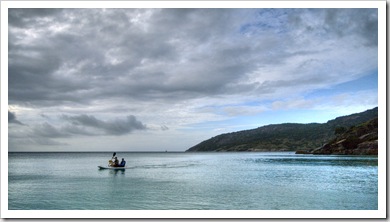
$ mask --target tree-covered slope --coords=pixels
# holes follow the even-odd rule
[[[310,151],[307,153],[318,154],[330,154],[357,155],[378,155],[378,117],[359,125],[350,127],[350,128],[333,139],[320,148]]]
[[[346,129],[352,126],[360,124],[377,117],[378,113],[378,107],[361,113],[340,117],[322,124],[317,123],[303,124],[290,123],[280,124],[274,124],[261,127],[254,129],[241,131],[219,135],[204,141],[188,149],[187,152],[227,151],[285,151],[308,150],[315,148],[320,147],[330,140],[335,138],[335,131]]]

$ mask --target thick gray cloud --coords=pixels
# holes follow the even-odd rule
[[[325,10],[324,28],[331,31],[340,36],[343,36],[357,34],[364,38],[367,45],[372,46],[377,46],[378,42],[378,26],[377,9],[368,10],[366,9],[357,9],[351,10],[336,9],[332,10]]]
[[[126,117],[124,120],[118,119],[111,121],[104,121],[100,120],[95,117],[90,115],[86,115],[72,116],[63,115],[62,118],[67,121],[69,121],[72,125],[79,126],[91,127],[95,129],[102,130],[109,135],[122,135],[130,133],[135,130],[143,130],[147,129],[146,125],[136,119],[136,117],[131,115]]]
[[[136,130],[146,130],[148,127],[138,120],[133,115],[128,116],[124,119],[117,119],[110,121],[103,121],[93,116],[89,115],[82,115],[74,116],[62,115],[61,119],[65,121],[61,126],[54,126],[46,122],[42,124],[35,126],[32,130],[31,135],[35,135],[39,137],[58,138],[65,138],[77,136],[86,136],[109,135],[113,135],[118,136],[128,134]]]
[[[268,107],[250,107],[261,102],[288,97],[299,97],[304,93],[357,79],[376,71],[378,62],[378,9],[176,9],[33,9],[9,8],[8,83],[9,105],[18,111],[18,121],[14,114],[9,112],[9,121],[14,127],[22,123],[32,127],[21,132],[12,127],[11,137],[20,139],[18,135],[28,135],[36,143],[49,145],[66,144],[61,139],[72,139],[81,136],[88,138],[104,135],[124,137],[141,130],[165,133],[177,132],[178,126],[182,127],[203,122],[227,119],[220,110],[227,110],[230,116],[246,113],[263,112]],[[249,110],[238,111],[239,106]],[[127,117],[118,120],[118,115]]]
[[[17,128],[11,125],[9,127],[9,132],[8,137],[10,150],[14,150],[16,148],[22,148],[21,152],[22,151],[29,151],[28,147],[41,146],[57,146],[59,145],[64,146],[69,145],[65,142],[60,142],[56,139],[66,138],[70,138],[71,136],[70,134],[49,124],[46,122],[44,123],[32,126],[25,125],[21,125]]]
[[[277,64],[281,65],[308,52],[297,48],[302,44],[310,45],[313,41],[333,41],[346,36],[354,36],[356,44],[365,44],[373,47],[377,45],[377,12],[373,9],[284,9],[265,10],[209,9],[70,9],[65,10],[37,9],[10,9],[9,18],[9,98],[11,103],[31,104],[41,106],[51,106],[60,103],[77,103],[86,104],[103,98],[130,98],[140,100],[165,97],[168,93],[175,100],[195,98],[202,96],[214,96],[245,91],[250,92],[258,87],[248,80],[248,75],[263,67]],[[307,57],[320,53],[325,49],[313,47]],[[298,72],[302,70],[291,70]]]
[[[35,126],[32,132],[31,137],[38,137],[57,138],[66,138],[72,136],[67,132],[63,130],[59,129],[58,129],[50,124],[45,122],[46,123],[40,124],[42,125]]]
[[[60,124],[54,125],[48,122],[44,122],[40,124],[36,124],[32,126],[28,126],[16,120],[15,115],[11,112],[9,112],[9,123],[19,124],[22,128],[15,130],[11,126],[9,136],[11,147],[17,147],[29,145],[58,146],[68,146],[68,142],[61,142],[60,140],[72,141],[72,138],[102,136],[124,136],[138,130],[146,130],[148,127],[138,120],[134,116],[130,115],[123,119],[117,119],[110,121],[103,121],[91,115],[82,115],[74,116],[62,115],[60,119],[65,120]],[[43,117],[48,119],[44,114]]]
[[[15,113],[13,113],[9,111],[8,112],[8,123],[13,124],[18,124],[23,125],[23,123],[22,123],[16,119],[16,117]]]

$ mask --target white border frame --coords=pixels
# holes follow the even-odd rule
[[[387,112],[386,99],[386,1],[260,1],[138,1],[1,1],[1,113],[1,218],[386,218],[386,144],[386,116]],[[8,8],[378,8],[378,103],[379,129],[378,178],[378,210],[313,210],[309,211],[295,210],[280,210],[274,211],[252,210],[241,211],[229,210],[210,210],[206,211],[198,210],[180,210],[172,211],[150,210],[118,210],[111,211],[81,210],[8,210],[8,118],[5,109],[8,105]]]

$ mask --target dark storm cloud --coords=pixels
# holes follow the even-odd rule
[[[15,113],[13,113],[9,111],[8,112],[8,123],[15,124],[23,125],[23,123],[22,123],[16,119],[16,117]]]
[[[136,119],[136,117],[131,115],[126,117],[124,120],[118,119],[111,121],[104,121],[100,120],[95,117],[90,115],[86,115],[72,116],[63,115],[62,118],[76,126],[89,127],[100,130],[103,130],[106,134],[111,135],[122,135],[130,133],[136,130],[143,130],[147,129],[146,125]]]
[[[62,115],[61,118],[66,121],[61,125],[57,125],[47,122],[30,126],[23,124],[16,120],[14,113],[8,112],[9,123],[19,124],[21,128],[15,131],[11,129],[8,136],[11,146],[36,145],[48,146],[65,145],[70,145],[59,140],[63,139],[70,140],[77,137],[106,136],[120,136],[132,133],[137,130],[145,130],[149,128],[138,120],[134,116],[130,115],[123,119],[116,119],[112,121],[104,121],[90,115],[82,115],[74,116]],[[164,126],[163,130],[167,130],[168,128]],[[44,117],[46,119],[50,118]]]

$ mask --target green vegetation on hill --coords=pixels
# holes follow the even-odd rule
[[[219,135],[204,141],[188,149],[187,152],[210,152],[233,151],[294,151],[299,150],[308,151],[322,146],[329,141],[353,126],[361,124],[378,116],[378,108],[376,108],[360,113],[339,117],[326,123],[322,124],[317,123],[303,124],[290,123],[269,125],[253,129]]]
[[[335,138],[331,140],[323,146],[317,149],[307,152],[314,154],[333,154],[356,155],[378,155],[378,117],[371,120],[359,125],[350,127],[349,129]]]

